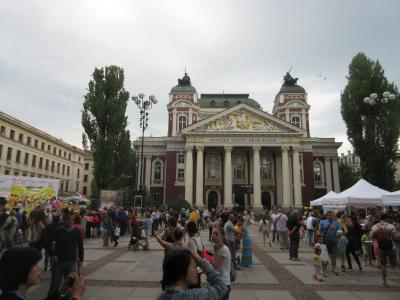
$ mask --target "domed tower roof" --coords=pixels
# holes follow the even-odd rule
[[[183,79],[178,79],[178,85],[174,86],[171,90],[171,92],[176,93],[196,93],[196,89],[191,85],[191,80],[187,73],[185,71],[185,75],[181,78]]]
[[[306,93],[305,89],[301,86],[297,84],[298,78],[294,78],[289,74],[291,73],[287,72],[283,79],[284,80],[282,85],[277,95],[276,94],[276,98],[282,93]]]

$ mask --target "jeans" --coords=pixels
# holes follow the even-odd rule
[[[50,287],[48,293],[48,297],[50,297],[54,292],[58,291],[62,282],[63,278],[67,278],[68,274],[72,273],[73,272],[77,272],[77,263],[74,259],[74,261],[64,262],[59,262],[53,265],[51,269],[51,280]]]
[[[313,238],[314,230],[312,229],[308,229],[307,232],[307,238],[309,246],[313,246],[313,241],[314,243]]]
[[[236,246],[235,241],[228,240],[228,245],[231,255],[231,259],[233,263],[235,268],[236,268]]]
[[[290,258],[298,258],[298,252],[299,246],[300,236],[299,232],[294,232],[290,237],[290,245],[289,250]]]
[[[279,236],[277,230],[273,229],[275,230],[272,230],[272,236],[273,234],[272,241],[273,242],[275,242],[275,238],[279,243]]]

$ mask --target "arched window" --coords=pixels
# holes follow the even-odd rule
[[[291,119],[291,124],[296,126],[299,127],[300,127],[301,121],[301,117],[299,116],[292,116]]]
[[[272,178],[272,166],[271,161],[269,158],[265,157],[263,157],[261,161],[261,170],[260,168],[261,174],[261,180],[271,180]]]
[[[161,184],[163,180],[163,164],[161,160],[156,160],[153,162],[152,173],[152,178],[153,183],[157,184]]]
[[[314,181],[315,185],[322,185],[323,183],[323,170],[322,165],[319,161],[315,161],[314,164]]]
[[[219,161],[217,157],[210,157],[210,159],[208,161],[208,173],[207,175],[208,179],[219,179]]]
[[[187,121],[186,116],[180,115],[182,116],[179,116],[178,120],[178,124],[179,132],[184,128],[187,126]]]
[[[244,179],[245,177],[245,162],[243,158],[241,157],[236,157],[234,160],[233,165],[234,175],[234,179]]]

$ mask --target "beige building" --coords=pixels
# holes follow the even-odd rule
[[[0,112],[0,175],[27,176],[41,178],[60,179],[59,192],[80,192],[90,196],[90,183],[92,179],[92,173],[93,159],[91,154],[67,143],[44,132],[7,114]]]

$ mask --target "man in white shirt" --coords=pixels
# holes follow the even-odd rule
[[[276,210],[273,210],[275,211],[271,214],[272,226],[272,242],[275,242],[275,238],[279,243],[279,234],[278,236],[275,222],[277,215]]]
[[[307,234],[307,238],[309,246],[313,246],[314,243],[313,238],[315,227],[315,222],[314,211],[310,212],[308,217],[306,221]]]
[[[377,239],[379,251],[379,256],[382,275],[383,282],[383,286],[387,288],[387,284],[386,277],[387,277],[386,270],[387,261],[388,259],[392,267],[394,267],[396,273],[400,281],[400,262],[396,260],[396,251],[393,247],[393,243],[392,241],[394,234],[397,231],[393,225],[386,222],[387,214],[382,214],[380,218],[380,223],[375,224],[372,228],[370,234],[373,239]]]
[[[278,209],[278,214],[274,223],[276,224],[276,228],[279,236],[280,248],[282,250],[287,249],[289,248],[288,237],[288,233],[287,222],[288,218],[287,218],[286,214],[283,213],[281,209]]]

